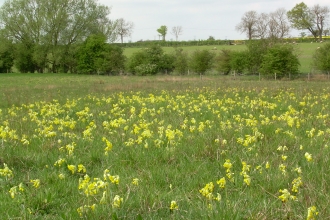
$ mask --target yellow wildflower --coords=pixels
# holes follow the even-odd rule
[[[317,215],[318,215],[318,212],[316,211],[316,207],[314,206],[308,208],[307,220],[315,220]]]
[[[33,183],[33,185],[35,188],[39,188],[40,184],[40,180],[38,179],[34,179],[36,180],[30,180],[31,183]]]
[[[74,165],[67,165],[67,167],[72,173],[73,174],[74,174],[76,170],[76,166]]]
[[[312,155],[307,152],[306,151],[305,156],[306,160],[309,162],[311,162],[313,160]]]
[[[226,182],[226,181],[225,177],[223,177],[217,181],[217,185],[218,184],[220,188],[225,188]]]
[[[170,208],[170,210],[178,210],[178,206],[176,201],[171,201]]]
[[[119,208],[120,207],[122,202],[123,202],[123,198],[119,197],[121,196],[116,195],[114,198],[112,206],[115,208]]]
[[[139,179],[138,178],[134,178],[132,182],[132,184],[138,186],[139,182]]]

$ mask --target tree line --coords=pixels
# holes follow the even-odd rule
[[[240,23],[236,26],[236,30],[240,31],[241,33],[245,33],[249,40],[254,39],[277,38],[281,39],[289,36],[290,30],[292,28],[303,31],[308,31],[315,39],[318,38],[321,42],[323,36],[329,35],[330,28],[325,26],[328,22],[330,13],[329,7],[316,4],[310,8],[303,2],[295,5],[291,10],[287,11],[283,8],[280,8],[273,12],[269,13],[262,13],[258,14],[258,12],[252,10],[245,13],[242,17]],[[302,32],[300,36],[304,37],[304,32]]]
[[[134,26],[132,22],[126,21],[122,18],[114,20],[109,20],[110,8],[104,5],[98,4],[97,0],[51,0],[47,1],[41,0],[6,0],[0,9],[0,50],[2,58],[0,65],[2,69],[10,69],[14,62],[17,69],[22,72],[42,72],[46,70],[53,72],[74,72],[77,65],[77,52],[89,36],[94,35],[102,35],[108,43],[115,42],[119,37],[123,42],[123,38],[130,35]]]

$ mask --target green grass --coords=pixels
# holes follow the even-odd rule
[[[300,68],[300,72],[304,73],[308,73],[312,72],[311,61],[312,63],[312,57],[317,48],[318,47],[323,45],[319,43],[299,43],[297,44],[296,45],[298,50],[299,58],[301,64]],[[219,51],[222,49],[226,49],[236,51],[244,50],[247,47],[244,45],[218,45],[214,46],[186,46],[182,47],[185,52],[186,50],[189,54],[196,50],[201,50],[205,49],[214,51],[215,52]],[[125,48],[124,51],[124,55],[128,57],[129,58],[133,53],[138,51],[142,49],[140,48]],[[163,47],[163,48],[166,53],[170,53],[174,51],[174,47]],[[214,48],[215,46],[218,50],[213,50]]]
[[[186,76],[182,77],[173,76],[133,77],[80,76],[60,74],[6,74],[0,76],[0,190],[0,211],[3,219],[79,219],[201,219],[306,219],[309,207],[316,206],[319,220],[330,217],[328,206],[329,196],[329,140],[329,82],[317,81],[255,81],[242,78],[234,80],[230,77],[208,76],[201,80],[197,77]],[[297,199],[281,202],[279,190],[287,190]],[[293,192],[293,181],[300,177],[303,184],[296,185],[298,192]],[[117,194],[123,200],[118,207],[113,206]],[[220,188],[217,181],[222,178],[226,179],[226,187]],[[171,201],[177,202],[178,210],[170,210]],[[86,169],[86,173],[76,170],[81,163]],[[30,180],[40,180],[40,186],[36,188]],[[229,160],[232,166],[229,170],[222,165]],[[306,160],[305,153],[312,154],[312,161]],[[77,168],[73,174],[67,165],[73,165]],[[14,199],[9,195],[10,190],[16,190]],[[131,184],[135,177],[140,181],[138,185]],[[55,165],[59,159],[65,159],[62,165]],[[118,174],[120,183],[112,183]],[[222,199],[217,202],[218,192]],[[242,161],[247,163],[244,171]],[[227,173],[233,173],[229,179]],[[19,190],[20,183],[24,190]],[[205,194],[200,191],[210,190]],[[206,188],[212,183],[214,187]],[[299,167],[302,172],[296,172]],[[249,177],[251,182],[247,185]]]

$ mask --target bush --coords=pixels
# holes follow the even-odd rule
[[[329,73],[330,71],[330,43],[328,43],[317,49],[313,56],[313,65],[316,69],[326,73]]]
[[[133,54],[129,60],[128,66],[128,70],[133,74],[142,75],[153,75],[159,72],[169,72],[173,71],[174,67],[174,61],[175,59],[173,55],[169,55],[164,53],[163,49],[159,46],[158,45],[154,45],[149,48],[143,49]]]
[[[212,68],[215,54],[211,52],[208,50],[197,50],[193,52],[193,53],[190,60],[190,66],[192,70],[193,71],[202,75],[205,74],[206,71]]]
[[[176,48],[174,52],[174,68],[176,72],[182,75],[186,74],[188,70],[188,56],[187,52],[184,52],[182,48]]]
[[[280,45],[278,44],[268,49],[266,54],[262,57],[262,61],[261,65],[260,72],[261,73],[265,75],[274,75],[276,72],[276,77],[281,78],[290,74],[295,75],[299,73],[299,67],[300,63],[296,54],[294,54],[294,49],[292,46],[288,45]]]
[[[230,73],[231,69],[230,60],[231,60],[231,56],[232,50],[222,49],[219,54],[215,57],[215,67],[217,71],[222,73],[226,75],[228,75]]]

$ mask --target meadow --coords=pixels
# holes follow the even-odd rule
[[[330,87],[328,81],[260,81],[243,78],[234,80],[230,77],[206,76],[201,81],[198,76],[152,76],[148,77],[106,76],[81,76],[62,74],[0,74],[0,218],[9,219],[213,219],[326,219],[330,217],[329,202],[330,144],[329,113]]]
[[[318,43],[297,43],[296,45],[295,43],[297,53],[301,64],[300,68],[300,72],[305,73],[315,72],[314,71],[311,65],[312,61],[312,58],[314,53],[318,47],[322,46],[322,44]],[[208,46],[186,46],[180,47],[189,54],[196,50],[211,50],[217,53],[223,49],[225,49],[235,51],[241,51],[246,49],[245,45],[212,45]],[[142,49],[137,47],[133,48],[129,48],[129,47],[124,49],[124,55],[129,58],[133,53],[138,51]],[[164,52],[166,53],[170,53],[174,52],[175,48],[173,47],[163,47]],[[213,49],[216,47],[216,50]]]

